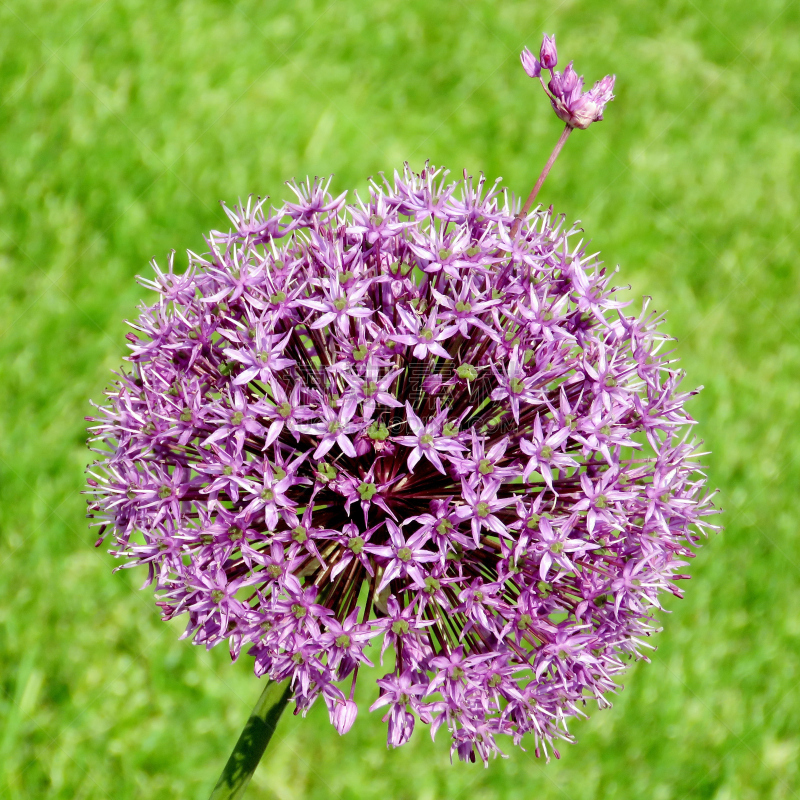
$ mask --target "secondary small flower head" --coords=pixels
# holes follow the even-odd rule
[[[526,47],[521,54],[521,60],[526,73],[531,77],[539,79],[551,102],[553,108],[559,118],[572,128],[586,129],[592,122],[601,121],[605,106],[614,99],[613,90],[615,75],[606,76],[595,84],[592,89],[583,92],[583,77],[578,75],[570,62],[562,73],[554,70],[557,60],[555,37],[545,36],[540,50],[540,61],[536,60]],[[546,86],[541,76],[541,69],[550,70],[551,77]]]
[[[358,715],[353,691],[360,666],[394,648],[394,666],[378,683],[372,708],[383,710],[390,745],[406,743],[418,721],[448,728],[459,757],[488,759],[503,734],[547,753],[554,740],[570,740],[567,723],[592,696],[602,704],[629,657],[643,657],[661,591],[680,592],[674,583],[713,511],[698,464],[675,362],[659,352],[664,340],[653,314],[626,315],[600,262],[586,251],[578,229],[540,210],[525,218],[519,237],[508,236],[516,209],[496,184],[446,181],[446,173],[428,167],[371,185],[368,201],[348,205],[319,182],[292,187],[297,199],[267,213],[264,201],[227,211],[234,229],[209,234],[207,255],[191,255],[187,272],[161,271],[144,284],[158,294],[129,333],[130,365],[109,390],[92,428],[99,458],[90,470],[90,512],[125,566],[146,565],[165,619],[187,615],[187,635],[208,648],[226,640],[235,659],[247,645],[257,674],[290,681],[301,712],[321,696],[338,731],[347,731]]]

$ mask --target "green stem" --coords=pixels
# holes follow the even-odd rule
[[[268,682],[253,710],[211,795],[209,800],[241,800],[250,781],[277,726],[280,717],[289,699],[290,693],[290,685],[288,680],[280,683]]]

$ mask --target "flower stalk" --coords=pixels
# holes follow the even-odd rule
[[[241,800],[250,781],[276,728],[281,715],[285,708],[290,696],[290,680],[280,682],[268,681],[247,722],[215,787],[209,800]]]
[[[564,129],[549,158],[519,214],[516,216],[511,229],[511,237],[516,236],[522,221],[527,215],[539,191],[563,147],[573,129],[568,123]]]
[[[516,217],[511,228],[511,237],[516,236],[522,221],[527,215],[536,196],[570,133],[574,128],[587,129],[593,122],[602,121],[605,107],[614,98],[613,91],[615,76],[610,74],[596,83],[592,89],[583,92],[583,77],[578,75],[570,62],[562,72],[555,71],[558,61],[555,37],[544,35],[538,60],[526,46],[520,56],[522,66],[528,76],[539,81],[557,116],[566,123],[566,127],[521,211]],[[550,79],[546,85],[542,75],[542,69],[549,71]]]

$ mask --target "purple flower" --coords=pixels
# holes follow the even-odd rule
[[[583,92],[583,77],[577,75],[570,62],[563,73],[554,72],[548,84],[551,95],[551,103],[558,117],[571,127],[585,129],[593,122],[603,120],[602,114],[607,103],[614,99],[613,90],[615,75],[606,76],[595,84],[591,90]]]
[[[406,743],[417,721],[448,730],[454,754],[473,760],[499,753],[502,736],[518,744],[531,733],[537,752],[547,754],[591,696],[602,703],[631,655],[642,655],[662,591],[681,596],[676,584],[713,511],[698,462],[673,358],[658,354],[664,338],[653,315],[626,316],[606,271],[585,251],[581,231],[540,210],[521,220],[518,236],[508,236],[515,210],[510,197],[482,180],[450,183],[445,172],[429,167],[371,184],[369,198],[350,206],[318,180],[293,187],[295,202],[267,211],[264,201],[226,210],[234,231],[209,234],[209,255],[194,256],[183,276],[170,267],[145,284],[159,295],[133,326],[128,367],[111,386],[91,425],[97,460],[89,470],[90,513],[122,567],[145,565],[164,619],[186,614],[186,636],[208,648],[226,640],[233,658],[249,651],[257,676],[292,680],[293,701],[303,713],[321,696],[336,730],[345,734],[357,716],[354,685],[378,636],[392,666],[378,681],[373,709],[384,708],[390,745]],[[569,68],[553,81],[574,115],[589,113],[572,95],[579,83]],[[556,65],[555,42],[547,37],[540,56],[545,69]],[[535,73],[536,61],[528,52],[522,62]],[[337,684],[350,679],[349,697]]]
[[[424,360],[428,358],[429,354],[447,359],[452,358],[439,343],[451,336],[451,329],[443,327],[441,323],[437,325],[438,307],[434,307],[425,320],[418,314],[399,306],[397,311],[408,333],[400,333],[395,336],[395,341],[414,347],[412,354],[415,359]]]
[[[541,63],[533,55],[527,47],[521,52],[521,61],[524,69],[530,78],[539,78],[541,74]]]
[[[424,563],[438,560],[438,554],[424,547],[431,536],[423,530],[418,532],[407,538],[403,534],[397,525],[392,521],[387,519],[385,523],[390,537],[390,544],[383,546],[369,545],[366,549],[372,554],[382,559],[385,564],[383,576],[377,590],[379,592],[396,578],[411,578],[416,586],[423,588],[425,584]]]
[[[546,69],[551,70],[557,65],[557,53],[555,39],[555,35],[551,36],[544,35],[540,50],[540,58],[541,66]]]
[[[456,455],[465,449],[465,445],[455,437],[442,435],[443,425],[446,416],[446,412],[438,414],[425,424],[419,418],[409,403],[406,403],[407,421],[413,435],[395,437],[395,442],[402,445],[413,448],[408,455],[407,464],[408,468],[411,472],[423,456],[442,474],[447,474],[439,453],[445,454]]]
[[[357,423],[351,422],[355,413],[357,404],[357,398],[351,394],[338,410],[325,403],[318,406],[318,415],[322,418],[319,423],[297,426],[302,433],[316,436],[318,443],[313,454],[315,460],[321,459],[330,451],[334,444],[338,444],[344,454],[352,458],[356,456],[355,448],[348,435],[357,432],[362,426]]]
[[[420,697],[426,693],[428,686],[427,681],[420,681],[408,670],[397,676],[391,675],[377,681],[382,690],[380,697],[370,706],[370,711],[386,705],[390,706],[389,711],[382,721],[388,721],[389,733],[389,743],[393,746],[399,746],[408,741],[414,728],[415,718],[412,711],[423,712]]]
[[[557,63],[555,36],[550,37],[545,34],[540,50],[540,60],[536,59],[527,47],[521,52],[521,61],[526,74],[533,78],[538,78],[558,117],[566,123],[569,128],[585,129],[593,122],[602,121],[604,108],[614,98],[613,91],[615,76],[610,75],[597,82],[590,90],[583,92],[583,77],[578,75],[570,62],[562,73],[554,70]],[[550,81],[545,85],[541,72],[542,68],[551,72]]]

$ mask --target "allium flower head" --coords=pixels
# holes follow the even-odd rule
[[[542,210],[528,215],[515,239],[508,234],[517,209],[506,194],[480,180],[446,181],[447,173],[427,167],[418,175],[408,169],[371,187],[366,201],[332,197],[322,182],[290,185],[297,198],[270,212],[263,201],[227,210],[233,230],[209,234],[207,255],[191,254],[184,274],[169,267],[142,283],[158,295],[131,327],[129,369],[120,373],[91,427],[99,458],[90,470],[90,512],[125,567],[146,564],[165,619],[187,615],[187,636],[209,648],[226,640],[235,659],[248,646],[257,674],[291,682],[295,702],[303,713],[321,695],[340,734],[349,729],[358,714],[353,691],[360,668],[395,652],[370,706],[385,715],[390,745],[404,744],[419,721],[450,730],[453,752],[472,761],[498,752],[501,734],[547,752],[554,739],[570,740],[567,723],[593,696],[602,706],[629,657],[642,658],[663,590],[681,596],[675,583],[713,511],[698,464],[676,364],[660,350],[666,340],[653,313],[628,316],[597,256],[587,252],[578,229]]]

